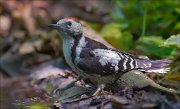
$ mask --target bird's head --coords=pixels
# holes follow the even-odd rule
[[[75,18],[71,17],[63,19],[62,19],[57,22],[56,24],[51,24],[47,26],[50,27],[50,28],[58,30],[58,31],[63,38],[67,37],[71,37],[82,34],[82,26],[80,22]]]

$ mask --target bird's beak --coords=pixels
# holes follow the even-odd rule
[[[48,27],[54,29],[58,29],[59,27],[59,25],[55,24],[49,24]]]

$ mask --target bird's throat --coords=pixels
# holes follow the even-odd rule
[[[72,61],[72,55],[71,57],[72,51],[73,50],[71,50],[74,44],[74,42],[73,38],[63,38],[63,53],[66,61],[69,66],[74,70],[74,66],[73,68],[74,65]]]

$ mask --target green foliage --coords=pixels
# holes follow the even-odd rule
[[[136,49],[140,50],[141,51],[147,55],[155,56],[161,58],[166,58],[170,57],[169,58],[176,55],[176,47],[172,46],[164,45],[164,43],[165,39],[164,41],[161,37],[155,36],[148,36],[140,38],[140,40],[138,42]]]
[[[106,38],[107,37],[112,37],[113,34],[113,37],[117,38],[122,36],[122,34],[121,29],[119,24],[111,23],[106,25],[102,28],[101,33],[101,35]]]
[[[133,43],[133,38],[131,34],[127,31],[126,31],[122,33],[122,36],[119,41],[121,42],[119,44],[121,49],[126,51],[130,49],[131,47],[132,49]]]
[[[49,108],[43,104],[38,103],[27,107],[27,109],[51,109]]]
[[[114,20],[113,23],[106,24],[102,29],[101,31],[101,35],[110,43],[115,47],[126,51],[132,49],[132,47],[139,51],[143,54],[148,56],[152,56],[158,58],[174,58],[178,56],[177,51],[179,50],[180,42],[180,37],[179,35],[175,36],[171,36],[172,34],[178,34],[180,30],[180,1],[178,0],[172,0],[174,1],[166,0],[161,0],[157,1],[153,0],[113,0],[113,10],[111,14]],[[136,37],[132,37],[135,33]],[[133,40],[133,39],[137,39],[138,40]],[[172,37],[168,38],[170,36]]]
[[[174,45],[178,47],[179,49],[180,47],[180,34],[176,35],[173,35],[168,38],[165,42],[166,45]]]
[[[132,36],[128,31],[123,31],[123,28],[125,28],[125,26],[120,24],[112,23],[106,25],[102,28],[101,33],[101,35],[110,43],[115,47],[123,50],[128,50],[132,47],[133,43]]]
[[[149,35],[154,35],[154,34],[158,35],[169,36],[172,34],[177,34],[180,30],[180,1],[178,0],[157,0],[159,1],[153,0],[113,0],[114,6],[114,10],[112,13],[112,15],[116,22],[122,23],[123,22],[127,24],[128,26],[128,30],[129,30],[133,33],[139,34],[140,35],[142,29],[142,25],[143,17],[147,11],[146,20],[146,34]]]
[[[89,22],[86,24],[90,25],[91,28],[97,31],[101,29],[100,28],[101,25],[97,23]]]

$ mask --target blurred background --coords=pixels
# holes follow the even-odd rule
[[[39,89],[33,88],[29,82],[28,76],[38,67],[43,65],[43,64],[53,60],[57,60],[58,57],[62,58],[61,42],[58,38],[58,33],[49,29],[47,25],[51,23],[55,23],[60,19],[67,17],[75,17],[82,21],[90,30],[86,32],[93,33],[90,37],[94,37],[93,35],[104,39],[114,47],[137,55],[145,55],[153,59],[160,59],[165,58],[173,60],[171,73],[164,77],[160,83],[171,86],[175,88],[180,88],[180,82],[180,0],[103,0],[0,0],[0,73],[0,85],[1,91],[0,95],[1,106],[5,106],[2,108],[8,108],[8,102],[12,103],[12,100],[19,98],[27,98],[41,94],[42,95],[41,99],[45,102],[47,98],[42,94],[46,93]],[[169,81],[173,81],[171,85]],[[33,92],[35,93],[28,93]]]

